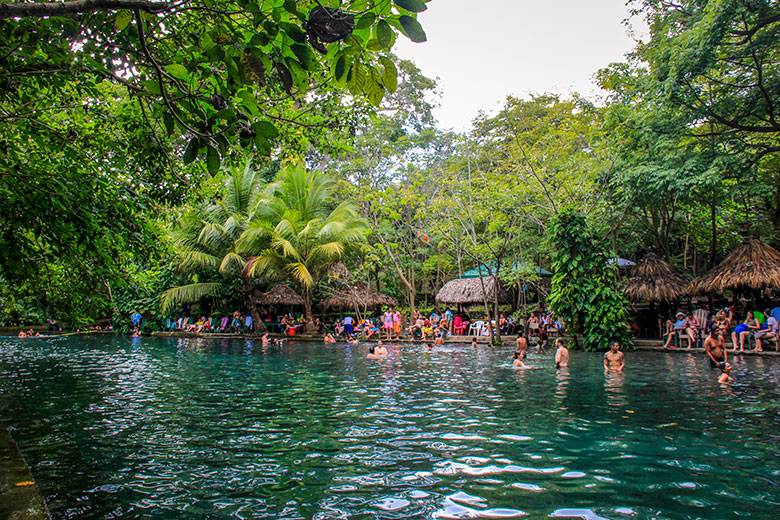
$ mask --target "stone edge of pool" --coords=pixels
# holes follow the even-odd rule
[[[29,468],[18,446],[5,425],[0,424],[0,517],[10,520],[35,520],[50,519],[39,489],[33,478]]]

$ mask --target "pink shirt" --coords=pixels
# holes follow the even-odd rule
[[[394,323],[400,323],[401,321],[401,313],[399,312],[395,312],[392,318]]]

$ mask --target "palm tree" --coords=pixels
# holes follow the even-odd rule
[[[161,311],[166,312],[178,304],[194,302],[206,297],[226,294],[238,281],[243,299],[256,324],[261,323],[253,300],[257,292],[252,279],[245,270],[248,259],[237,248],[237,242],[255,216],[255,211],[263,193],[266,178],[247,161],[243,166],[229,168],[221,198],[217,203],[197,207],[184,215],[170,232],[180,256],[178,267],[180,271],[191,275],[200,273],[214,275],[219,274],[219,281],[193,283],[169,289],[162,294]]]
[[[270,273],[290,277],[301,286],[304,295],[306,320],[309,324],[312,319],[312,289],[332,265],[357,248],[365,239],[368,229],[367,225],[350,203],[344,202],[333,207],[335,182],[323,172],[307,172],[301,162],[288,165],[280,171],[276,181],[268,186],[256,209],[254,218],[238,242],[239,250],[252,257],[247,264],[246,271],[252,277]]]

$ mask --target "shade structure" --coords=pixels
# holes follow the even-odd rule
[[[754,237],[748,237],[720,264],[708,272],[692,281],[687,288],[687,292],[692,295],[709,293],[720,294],[727,290],[733,290],[748,289],[759,290],[769,287],[780,291],[780,252]]]
[[[261,305],[274,306],[278,305],[291,306],[302,306],[305,304],[304,299],[287,285],[283,283],[279,283],[270,290],[264,293],[257,299],[256,303]]]
[[[631,301],[657,302],[672,301],[685,293],[688,282],[671,264],[651,252],[643,258],[633,269],[631,276],[623,282],[623,291]]]
[[[608,265],[616,264],[619,269],[629,269],[635,266],[637,264],[630,260],[622,258],[616,257],[615,258],[611,258],[606,261]]]
[[[487,270],[483,264],[481,275],[478,268],[474,268],[463,273],[460,278],[479,278],[480,276],[487,277]],[[552,272],[549,271],[538,266],[537,266],[532,269],[539,277],[552,277]],[[522,264],[518,263],[513,266],[511,266],[511,270],[515,271],[520,270],[524,270],[528,268],[527,264]],[[499,274],[507,272],[510,268],[509,266],[504,266]],[[495,263],[492,268],[495,272]]]
[[[449,304],[466,304],[483,303],[485,299],[483,296],[483,289],[479,278],[460,278],[447,282],[441,289],[436,296],[436,300],[442,303]],[[484,277],[485,294],[488,302],[494,301],[496,286],[498,286],[498,295],[500,303],[511,303],[510,296],[502,284],[496,284],[494,277]]]
[[[395,306],[399,303],[395,298],[380,293],[363,282],[352,284],[325,298],[320,304],[323,309],[332,308],[352,308],[356,306],[360,307],[369,308],[377,307],[382,305]]]

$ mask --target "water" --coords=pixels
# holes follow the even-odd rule
[[[535,518],[631,519],[641,518],[777,518],[780,505],[780,360],[751,358],[735,361],[735,385],[721,386],[701,354],[629,353],[625,375],[605,376],[600,355],[573,353],[569,370],[556,373],[550,353],[529,355],[529,362],[543,369],[520,371],[509,366],[509,348],[454,346],[430,352],[422,345],[391,349],[386,360],[365,360],[366,347],[299,343],[264,350],[252,341],[98,337],[0,340],[0,421],[11,427],[54,518],[267,518],[284,519]]]

